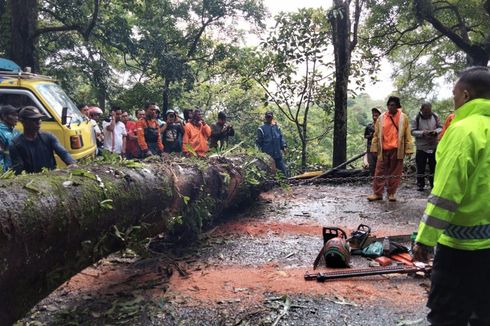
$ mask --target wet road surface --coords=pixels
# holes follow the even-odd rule
[[[185,248],[156,239],[150,247],[152,255],[144,259],[128,252],[108,257],[77,275],[36,306],[20,324],[25,325],[108,325],[366,325],[425,325],[427,290],[430,284],[427,279],[401,275],[374,276],[317,283],[303,280],[304,273],[312,270],[312,264],[322,245],[322,226],[339,226],[349,233],[361,223],[371,225],[374,236],[408,234],[416,230],[428,193],[415,192],[415,186],[406,181],[399,190],[398,201],[394,203],[384,201],[369,203],[366,198],[370,191],[369,185],[337,185],[296,186],[286,189],[275,189],[262,195],[256,206],[238,214],[223,217],[223,222],[206,232],[198,243]],[[351,262],[354,267],[368,268],[368,261],[356,255]]]

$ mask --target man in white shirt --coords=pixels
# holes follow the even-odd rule
[[[124,124],[121,120],[122,110],[120,107],[115,106],[111,108],[111,115],[109,121],[104,121],[102,125],[104,136],[104,149],[111,151],[111,152],[119,154],[124,157],[125,156],[126,140],[127,133],[126,128]]]

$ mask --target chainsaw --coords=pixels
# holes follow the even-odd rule
[[[346,240],[348,241],[350,245],[352,250],[363,249],[366,243],[366,241],[369,237],[371,233],[371,229],[368,225],[360,224],[356,230],[352,232],[350,237]]]
[[[328,255],[328,244],[331,240],[339,243],[335,245],[341,249],[343,248],[343,253],[345,257],[345,262],[348,266],[348,261],[350,257],[350,251],[348,247],[347,240],[347,235],[343,229],[336,227],[323,227],[322,232],[323,240],[323,244],[322,248],[316,258],[314,262],[313,269],[317,268],[321,262],[327,266],[326,256]]]

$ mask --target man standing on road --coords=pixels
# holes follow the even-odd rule
[[[379,117],[381,113],[381,111],[377,108],[372,108],[371,110],[372,114],[372,118],[373,122],[368,124],[365,129],[364,133],[364,137],[367,141],[367,158],[371,177],[372,176],[374,176],[375,172],[376,165],[377,159],[376,153],[371,152],[370,150],[372,142],[372,139],[374,135],[375,127],[376,122]]]
[[[263,125],[257,129],[257,133],[256,144],[259,149],[263,152],[267,153],[274,159],[276,167],[279,170],[287,177],[287,171],[286,166],[283,159],[283,154],[286,150],[287,146],[283,136],[281,130],[275,121],[273,121],[273,112],[268,110],[265,114],[265,121]]]
[[[9,149],[12,162],[12,168],[17,175],[24,171],[28,173],[36,173],[41,172],[44,167],[51,170],[56,169],[56,164],[54,152],[63,160],[66,165],[71,166],[76,166],[76,162],[66,150],[58,141],[56,137],[49,133],[40,132],[41,120],[44,116],[36,107],[26,106],[19,113],[19,119],[23,125],[23,133],[14,139],[10,145]]]
[[[390,96],[387,102],[388,111],[381,114],[375,125],[375,132],[370,151],[377,154],[377,162],[376,166],[375,177],[372,184],[373,193],[366,198],[370,201],[382,200],[385,186],[386,183],[389,201],[396,201],[396,191],[400,183],[403,170],[403,158],[413,153],[413,146],[412,137],[410,133],[409,120],[406,114],[401,111],[401,106],[400,99],[394,96]]]
[[[488,278],[490,274],[490,115],[490,71],[488,67],[471,67],[462,72],[453,89],[454,106],[456,110],[455,117],[438,146],[436,155],[437,163],[434,185],[418,229],[418,233],[413,251],[416,260],[427,261],[429,253],[433,252],[433,247],[437,244],[431,279],[431,289],[427,305],[431,310],[427,318],[432,325],[483,325],[490,325],[490,283]]]
[[[429,103],[423,103],[420,110],[415,119],[413,119],[411,126],[412,134],[415,138],[416,150],[417,182],[417,191],[424,191],[425,185],[425,177],[424,177],[427,164],[428,162],[430,175],[428,178],[431,189],[433,186],[433,176],[436,164],[435,155],[438,139],[438,134],[441,132],[442,128],[438,115],[432,112],[432,105]]]

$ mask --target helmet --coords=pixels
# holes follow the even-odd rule
[[[335,237],[327,241],[324,246],[324,254],[325,262],[328,267],[349,267],[350,259],[350,249],[349,245],[345,239],[339,237]]]
[[[88,111],[89,116],[96,115],[94,114],[99,114],[99,115],[103,114],[103,112],[99,107],[91,106]]]

